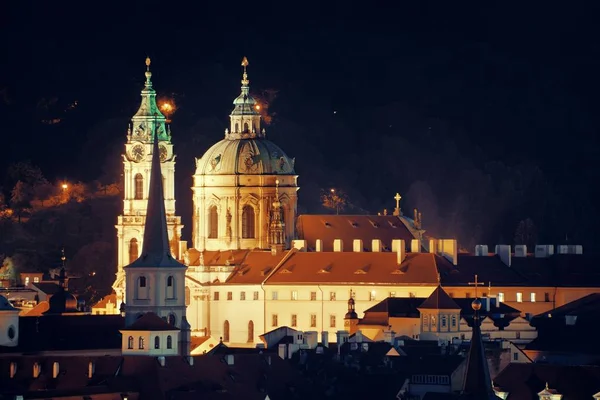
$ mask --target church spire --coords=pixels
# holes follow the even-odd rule
[[[150,69],[151,61],[150,57],[147,57],[145,63],[146,66],[144,87],[141,92],[141,103],[138,110],[132,119],[133,130],[127,135],[131,140],[135,140],[147,142],[151,142],[155,135],[153,134],[158,133],[159,140],[164,141],[170,141],[170,136],[165,125],[166,119],[159,108],[156,101],[156,92],[151,84],[152,73]]]
[[[156,130],[154,134],[151,168],[147,208],[145,226],[141,256],[127,267],[177,267],[186,268],[185,266],[174,259],[171,254],[168,236],[164,194],[163,183],[159,153],[158,134]]]
[[[497,400],[499,399],[494,392],[488,366],[480,328],[481,322],[479,311],[482,305],[480,300],[477,297],[472,303],[472,307],[474,311],[472,334],[471,342],[467,358],[467,362],[463,387],[463,395],[459,398],[481,400],[490,399]]]
[[[281,203],[279,199],[279,181],[278,179],[274,182],[276,183],[275,192],[275,199],[272,204],[271,219],[269,227],[269,237],[272,250],[277,252],[282,250],[285,243],[285,224],[282,217],[282,210]]]
[[[260,114],[258,111],[259,106],[254,98],[250,95],[249,82],[247,68],[249,64],[248,60],[245,56],[241,63],[243,70],[241,85],[241,94],[233,101],[234,109],[230,116],[230,129],[225,134],[225,138],[231,140],[251,138],[264,137],[264,129],[261,133],[260,124]]]

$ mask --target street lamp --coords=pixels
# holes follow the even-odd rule
[[[64,183],[61,185],[62,189],[66,191],[68,188],[68,184],[66,183]]]

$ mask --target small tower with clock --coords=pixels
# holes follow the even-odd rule
[[[113,287],[116,293],[119,304],[123,301],[125,293],[125,279],[123,268],[138,258],[143,244],[144,230],[148,199],[152,156],[155,131],[158,137],[167,224],[171,251],[175,258],[179,258],[178,250],[182,227],[181,217],[175,215],[175,157],[171,140],[170,127],[166,118],[159,108],[156,101],[156,92],[152,86],[150,66],[150,59],[146,58],[145,84],[141,94],[141,104],[137,112],[132,118],[127,133],[127,140],[123,157],[124,168],[123,173],[124,186],[123,207],[123,214],[118,217],[117,225],[118,247],[117,275]]]

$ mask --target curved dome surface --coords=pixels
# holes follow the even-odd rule
[[[282,149],[272,142],[261,137],[243,139],[224,139],[218,142],[209,149],[205,153],[196,163],[196,174],[205,175],[228,175],[243,174],[247,175],[260,174],[265,174],[269,175],[278,174],[295,174],[294,167],[294,159],[288,157]]]

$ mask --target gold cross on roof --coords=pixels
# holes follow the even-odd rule
[[[483,282],[478,282],[478,276],[476,273],[474,277],[474,282],[468,282],[468,285],[472,285],[475,286],[475,298],[478,298],[478,286],[482,286],[486,284]]]

